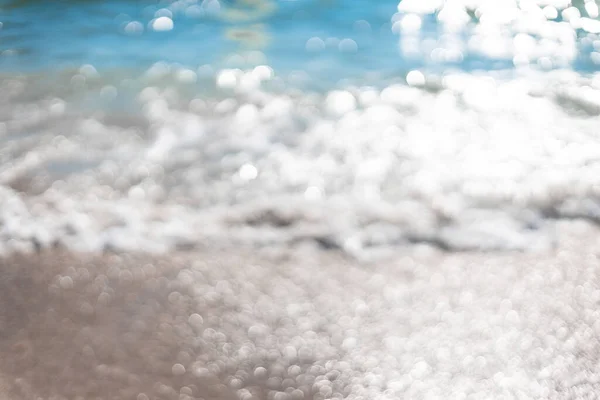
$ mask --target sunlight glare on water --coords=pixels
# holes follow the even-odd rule
[[[0,50],[14,55],[0,58],[2,101],[0,180],[6,202],[21,191],[29,196],[10,201],[21,221],[45,220],[34,226],[9,224],[8,234],[24,242],[62,240],[60,227],[80,212],[96,221],[69,236],[68,243],[81,249],[126,246],[161,249],[199,240],[234,240],[259,246],[292,243],[310,236],[361,257],[388,251],[401,243],[424,242],[447,248],[524,249],[547,248],[554,243],[552,218],[599,218],[596,156],[600,154],[594,128],[600,113],[598,5],[596,1],[503,1],[465,0],[338,3],[334,1],[205,0],[199,1],[79,3],[75,6],[57,5],[45,26],[23,17],[42,14],[42,5],[29,1],[1,3],[2,34],[12,39],[0,43]],[[61,198],[77,198],[72,211],[50,205]],[[170,217],[154,221],[156,212]],[[32,34],[42,35],[43,40],[30,40]],[[68,21],[70,31],[58,28]]]

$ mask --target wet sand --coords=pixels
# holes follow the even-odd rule
[[[598,229],[581,222],[563,223],[559,248],[547,253],[445,253],[419,245],[405,250],[384,263],[359,263],[336,253],[298,247],[283,254],[263,254],[245,249],[201,250],[158,257],[140,254],[106,255],[75,254],[57,250],[31,255],[16,255],[0,261],[0,349],[1,399],[266,399],[275,400],[343,398],[357,399],[512,398],[594,399],[600,391],[600,307],[600,237]]]

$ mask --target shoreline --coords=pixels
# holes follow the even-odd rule
[[[283,255],[264,255],[242,249],[200,250],[159,256],[135,254],[97,256],[48,250],[36,255],[16,255],[0,260],[2,274],[0,303],[5,330],[0,337],[0,374],[4,383],[4,398],[88,398],[239,399],[412,398],[593,398],[600,388],[600,373],[594,360],[600,349],[597,305],[600,300],[600,270],[598,266],[598,228],[582,221],[563,225],[558,249],[539,253],[446,253],[416,245],[388,261],[363,264],[337,253],[298,248]]]

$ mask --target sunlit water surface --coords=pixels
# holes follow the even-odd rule
[[[518,1],[467,0],[382,2],[321,0],[137,1],[64,1],[53,4],[23,0],[0,2],[0,230],[2,251],[58,242],[82,250],[113,248],[161,251],[204,243],[231,242],[258,247],[310,243],[327,248],[340,248],[357,257],[373,257],[411,243],[423,242],[449,249],[538,249],[553,246],[556,218],[583,218],[600,221],[600,143],[598,139],[600,107],[600,24],[597,1],[540,0]]]

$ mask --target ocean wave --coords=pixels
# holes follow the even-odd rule
[[[2,199],[0,232],[5,250],[59,243],[83,250],[128,249],[163,251],[208,243],[229,242],[259,247],[308,242],[327,248],[338,248],[360,258],[387,253],[400,246],[420,241],[451,250],[478,249],[539,249],[553,246],[553,221],[558,218],[600,219],[599,191],[600,151],[596,135],[600,103],[600,75],[583,75],[572,71],[428,75],[413,71],[404,79],[378,86],[345,85],[329,91],[312,91],[262,65],[248,70],[193,70],[161,63],[135,79],[99,72],[89,65],[47,81],[42,76],[6,75],[1,80],[3,121],[0,125]]]

